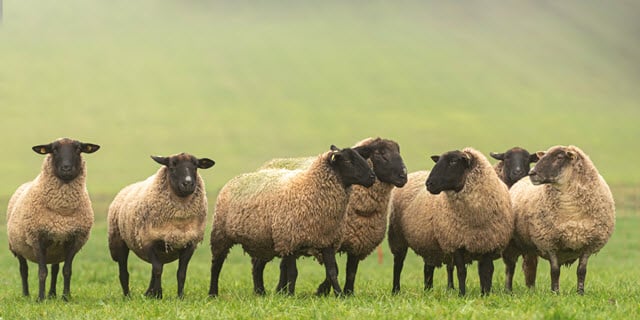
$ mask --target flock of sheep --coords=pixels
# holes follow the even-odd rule
[[[326,275],[316,294],[353,294],[358,264],[380,245],[387,231],[390,249],[394,256],[392,293],[399,292],[403,263],[409,248],[424,259],[424,289],[432,289],[434,269],[445,264],[447,268],[449,289],[454,287],[454,270],[457,274],[460,295],[466,294],[466,266],[477,260],[482,295],[490,294],[495,260],[502,257],[506,271],[505,289],[511,290],[516,261],[522,256],[526,286],[534,287],[538,256],[550,262],[552,291],[558,292],[560,267],[577,261],[577,292],[583,294],[588,259],[605,245],[614,230],[616,208],[609,188],[587,155],[576,146],[558,146],[533,154],[521,148],[513,148],[501,154],[490,153],[499,162],[492,166],[484,155],[470,147],[431,157],[435,164],[431,171],[407,172],[397,143],[389,139],[368,138],[349,148],[334,147],[315,157],[272,160],[253,172],[240,175],[227,182],[217,196],[210,240],[212,258],[209,296],[218,296],[220,271],[231,247],[239,243],[251,257],[254,293],[265,294],[263,272],[266,264],[277,256],[281,258],[278,291],[294,294],[297,275],[296,259],[301,256],[313,256],[324,266]],[[151,281],[145,295],[162,299],[161,278],[164,264],[178,259],[178,297],[183,296],[187,267],[197,245],[203,240],[207,213],[207,200],[204,183],[197,170],[210,168],[216,163],[212,160],[182,153],[166,157],[152,157],[161,167],[153,176],[123,188],[116,196],[108,209],[108,241],[112,259],[118,263],[120,283],[125,297],[130,294],[127,262],[130,250],[152,265]],[[98,145],[62,138],[48,144],[32,147],[35,152],[45,156],[39,176],[20,186],[8,202],[7,229],[10,250],[19,260],[23,296],[29,296],[27,260],[38,263],[39,300],[44,300],[47,265],[51,263],[51,282],[48,297],[55,296],[59,264],[63,261],[64,299],[69,298],[73,259],[88,239],[94,218],[90,199],[85,185],[86,165],[80,153],[92,153],[100,149]],[[339,284],[335,252],[347,253],[346,280],[343,288]]]

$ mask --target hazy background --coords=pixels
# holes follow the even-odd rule
[[[187,152],[214,159],[218,165],[203,173],[213,203],[219,188],[232,176],[251,170],[273,157],[315,155],[327,150],[330,144],[347,147],[367,136],[379,136],[397,140],[410,171],[432,168],[427,156],[471,145],[486,154],[519,145],[535,152],[557,144],[574,144],[586,150],[611,185],[636,185],[640,177],[637,164],[640,110],[640,4],[636,1],[267,1],[90,1],[4,0],[4,17],[0,31],[0,125],[3,173],[0,195],[5,200],[19,184],[36,176],[43,158],[29,148],[65,136],[102,145],[100,152],[86,156],[89,170],[88,188],[94,196],[112,197],[122,186],[149,176],[158,168],[148,155]]]

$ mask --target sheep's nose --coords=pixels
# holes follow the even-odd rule
[[[524,172],[525,171],[520,168],[516,168],[515,170],[514,168],[514,174],[517,175],[522,175]]]
[[[529,176],[534,176],[538,173],[533,169],[530,171],[529,172]]]
[[[61,170],[64,172],[68,172],[71,171],[72,167],[72,166],[68,164],[64,164],[61,166]]]
[[[194,184],[193,179],[189,176],[188,176],[181,182],[182,187],[187,188],[189,188],[193,186]]]

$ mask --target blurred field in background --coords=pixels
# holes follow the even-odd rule
[[[0,198],[1,208],[18,185],[37,176],[42,159],[29,148],[65,136],[102,145],[100,152],[86,156],[89,174],[88,186],[96,208],[96,225],[90,242],[77,259],[87,259],[87,251],[99,255],[93,260],[106,265],[102,275],[109,284],[109,295],[118,296],[115,263],[110,263],[106,247],[106,207],[120,187],[147,177],[158,169],[149,154],[167,155],[184,151],[216,160],[216,167],[201,171],[207,185],[212,212],[218,189],[233,176],[254,169],[271,158],[320,154],[334,144],[343,148],[372,135],[397,140],[409,171],[432,168],[431,155],[471,145],[486,154],[519,145],[535,152],[557,144],[575,144],[589,154],[615,193],[619,215],[631,226],[639,225],[640,169],[633,163],[639,151],[640,85],[640,3],[629,1],[496,2],[488,1],[321,1],[252,2],[248,1],[82,1],[4,1],[4,15],[0,31],[0,125],[3,171]],[[19,295],[17,262],[7,250],[0,250],[1,278],[9,281],[0,292],[1,305]],[[191,269],[205,271],[197,281],[198,289],[187,289],[189,295],[204,295],[208,281],[208,252],[206,243],[199,249]],[[239,296],[251,295],[246,256],[237,260],[243,270],[238,277]],[[629,231],[620,241],[619,254],[623,260],[628,250],[638,252],[638,236]],[[390,290],[390,260],[378,276],[385,294]],[[301,271],[301,292],[311,292],[317,280]],[[84,269],[79,266],[74,276],[72,292],[81,292]],[[573,291],[575,268],[572,272],[560,288]],[[148,266],[139,264],[144,272],[135,276],[143,283],[147,280]],[[605,251],[591,263],[609,263]],[[175,275],[167,271],[164,282],[174,286]],[[421,282],[420,263],[416,261],[417,282]],[[602,275],[589,274],[587,286]],[[1,237],[6,240],[3,208]],[[624,269],[610,275],[617,282]],[[223,276],[235,269],[226,264]],[[546,282],[537,289],[545,296]],[[385,242],[385,259],[391,258]],[[223,278],[221,289],[231,284]]]

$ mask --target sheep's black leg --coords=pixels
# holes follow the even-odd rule
[[[119,279],[122,289],[124,297],[128,297],[130,293],[129,288],[129,283],[128,262],[129,248],[124,245],[117,249],[117,254],[116,261],[118,262],[119,270]]]
[[[214,297],[218,295],[218,288],[219,276],[223,265],[227,255],[229,251],[219,256],[212,256],[211,276],[209,294],[210,297]]]
[[[453,277],[454,270],[454,266],[453,262],[450,261],[450,262],[446,264],[447,278],[447,288],[453,290],[455,289],[454,284],[454,275]]]
[[[559,284],[560,270],[560,266],[557,257],[554,253],[549,253],[550,270],[551,278],[551,288],[552,292],[557,293],[559,293]]]
[[[345,274],[346,279],[343,291],[346,295],[354,295],[354,287],[357,270],[359,263],[359,259],[355,255],[347,254],[346,276]],[[337,263],[336,265],[336,270],[338,273]]]
[[[36,251],[36,256],[38,263],[38,270],[39,288],[38,301],[43,301],[45,298],[45,287],[46,279],[48,272],[46,261],[46,249],[47,245],[45,243],[46,241],[41,238],[38,244],[39,246]]]
[[[492,278],[494,271],[494,266],[492,257],[488,254],[484,254],[481,258],[478,263],[478,270],[480,279],[481,287],[481,295],[485,296],[490,294],[492,286]]]
[[[284,293],[284,292],[287,288],[287,267],[284,259],[281,259],[281,261],[279,267],[280,271],[278,284],[277,284],[276,288],[276,292],[280,293]]]
[[[459,295],[463,297],[466,293],[466,279],[467,273],[466,266],[464,260],[464,249],[457,249],[454,254],[454,261],[457,272],[458,279],[459,285]]]
[[[405,258],[407,253],[408,247],[404,247],[394,254],[393,280],[392,293],[396,294],[400,292],[400,276],[402,271]]]
[[[290,295],[294,295],[295,291],[295,287],[298,273],[296,263],[296,255],[290,255],[282,258],[283,259],[282,263],[284,263],[286,269],[287,281],[286,285],[288,290],[286,291]]]
[[[57,282],[57,278],[59,270],[59,265],[57,262],[56,264],[52,264],[51,269],[50,289],[48,295],[49,299],[50,298],[56,297],[57,293],[56,294],[57,288],[56,290]]]
[[[186,278],[187,268],[191,258],[194,252],[195,248],[193,245],[189,244],[181,252],[179,258],[179,263],[177,273],[177,294],[178,298],[183,298],[184,294],[184,287]]]
[[[211,238],[210,243],[212,256],[211,271],[211,275],[209,293],[209,297],[214,297],[218,295],[218,286],[219,278],[222,267],[231,247],[234,245],[227,240],[223,234],[216,231],[220,230],[214,226],[214,227],[211,233]]]
[[[503,262],[505,266],[505,289],[510,292],[512,291],[512,284],[515,271],[515,267],[517,262],[517,257],[503,255]]]
[[[325,279],[319,286],[316,292],[316,295],[319,296],[325,296],[329,294],[331,290],[331,285],[330,278],[329,280],[326,276]],[[336,264],[335,267],[338,272],[338,267],[336,262]],[[348,281],[348,279],[345,280]]]
[[[72,264],[73,260],[79,249],[75,247],[75,239],[72,239],[65,244],[65,250],[66,254],[64,264],[62,269],[63,279],[63,294],[62,298],[66,301],[70,298],[70,285],[72,273]]]
[[[27,262],[25,258],[19,255],[17,255],[17,257],[19,261],[19,265],[22,282],[22,290],[23,296],[29,296],[28,274],[28,267]]]
[[[425,291],[430,290],[433,288],[433,279],[435,268],[435,266],[428,264],[425,260],[423,269],[424,279],[424,289]]]
[[[153,245],[151,245],[146,251],[152,265],[152,269],[151,278],[148,290],[145,293],[146,296],[155,298],[162,299],[162,295],[161,278],[163,270],[163,264],[160,262]]]
[[[535,286],[537,269],[538,261],[538,256],[535,254],[525,254],[523,257],[523,264],[522,266],[525,277],[525,283],[528,288],[532,288]]]
[[[330,281],[336,295],[340,295],[342,292],[337,277],[338,273],[337,268],[337,264],[335,258],[335,249],[331,247],[321,249],[321,251],[325,267],[326,276]]]
[[[584,283],[586,278],[587,268],[587,263],[589,258],[589,254],[584,254],[579,258],[579,262],[577,270],[577,293],[580,295],[584,295]]]
[[[119,269],[119,279],[122,289],[124,297],[128,297],[130,293],[129,288],[128,258],[130,250],[124,241],[120,236],[120,234],[117,228],[114,229],[109,231],[108,240],[110,252],[111,256],[114,261],[118,263]]]
[[[257,295],[265,295],[266,291],[264,285],[264,275],[263,277],[265,267],[268,261],[256,258],[252,258],[252,273],[254,288],[254,293]],[[282,273],[280,277],[282,278]]]

